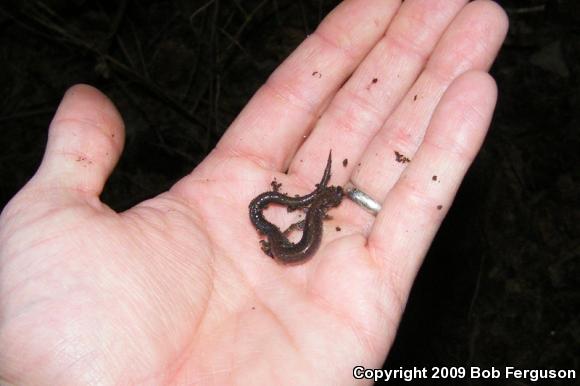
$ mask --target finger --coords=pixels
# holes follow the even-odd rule
[[[41,164],[31,183],[46,189],[61,189],[68,192],[72,195],[83,195],[98,196],[101,192],[107,178],[116,164],[122,151],[124,139],[124,128],[122,118],[110,100],[95,88],[87,85],[75,85],[67,91],[50,125],[46,150]]]
[[[244,156],[269,169],[283,170],[310,129],[328,99],[352,72],[383,34],[387,26],[400,4],[400,0],[346,0],[331,12],[320,25],[284,62],[270,77],[264,86],[259,89],[217,145],[218,152],[229,155]]]
[[[458,78],[448,89],[436,110],[425,137],[414,159],[405,170],[384,201],[382,209],[377,217],[368,240],[369,253],[385,270],[393,281],[402,299],[406,298],[412,282],[434,236],[450,206],[458,188],[467,170],[480,148],[490,123],[497,96],[496,84],[486,72],[469,72]]]
[[[352,174],[351,181],[358,187],[380,202],[384,199],[403,171],[407,164],[403,162],[397,162],[395,151],[414,161],[414,155],[421,142],[434,111],[445,91],[454,79],[468,70],[488,70],[497,54],[507,31],[507,19],[503,10],[493,2],[480,0],[467,5],[454,21],[444,35],[422,73],[397,108],[371,142]]]
[[[465,6],[466,0],[413,0],[404,2],[388,29],[385,35],[376,45],[347,82],[337,93],[305,143],[300,149],[290,168],[291,172],[315,181],[318,177],[310,165],[322,163],[328,148],[332,148],[335,157],[354,161],[359,159],[370,141],[382,126],[387,118],[417,78],[441,36],[457,14]],[[355,162],[347,163],[346,167],[334,168],[334,183],[342,183],[346,181]]]

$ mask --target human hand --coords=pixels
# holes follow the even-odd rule
[[[353,366],[380,367],[391,345],[414,277],[467,169],[482,143],[496,102],[494,81],[486,74],[505,36],[508,20],[496,4],[489,1],[438,0],[422,1],[347,0],[334,10],[269,79],[248,104],[204,162],[165,193],[118,214],[99,201],[99,195],[123,148],[123,126],[120,116],[107,98],[89,86],[75,86],[66,94],[51,125],[46,153],[38,172],[2,211],[0,226],[0,380],[14,385],[145,384],[215,384],[340,385],[353,383]],[[334,220],[326,222],[322,246],[311,260],[300,266],[282,266],[263,254],[248,216],[248,203],[276,177],[290,193],[308,193],[319,180],[330,148],[334,158],[332,185],[343,185],[349,180],[382,203],[382,211],[374,218],[348,200],[331,212]],[[395,150],[413,160],[409,163],[395,162]]]

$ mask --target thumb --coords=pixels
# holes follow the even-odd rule
[[[50,125],[46,150],[41,165],[30,183],[36,188],[52,190],[56,189],[69,198],[96,198],[102,191],[105,183],[117,162],[122,151],[124,140],[124,126],[121,116],[110,100],[98,90],[88,85],[75,85],[67,91]]]

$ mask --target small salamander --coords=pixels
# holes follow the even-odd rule
[[[292,197],[274,190],[260,194],[252,200],[249,206],[250,220],[257,230],[267,237],[267,241],[261,240],[262,251],[284,264],[291,264],[302,263],[312,256],[319,247],[322,236],[323,221],[329,208],[338,206],[341,202],[344,194],[342,187],[327,186],[331,175],[331,154],[330,152],[322,179],[313,192],[303,196]],[[275,225],[264,218],[263,211],[271,203],[286,205],[289,211],[301,208],[306,208],[306,218],[302,222],[292,225],[287,231],[283,232]],[[296,243],[289,241],[285,235],[293,227],[303,228],[302,238]]]

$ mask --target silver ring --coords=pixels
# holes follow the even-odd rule
[[[366,193],[362,191],[355,186],[349,181],[345,187],[346,195],[355,203],[361,207],[368,212],[375,216],[380,212],[381,208],[381,204],[375,200],[370,196]]]

